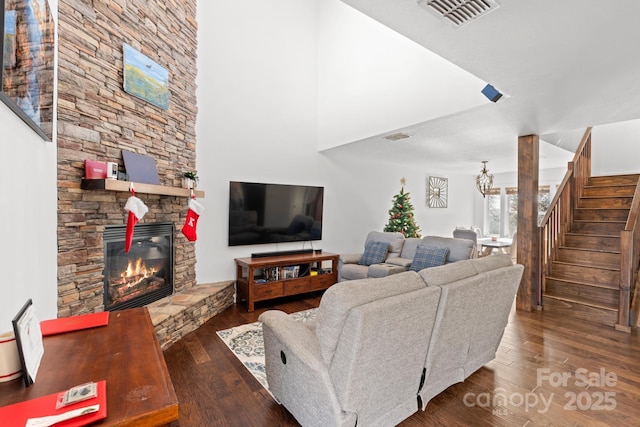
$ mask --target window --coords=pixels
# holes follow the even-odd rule
[[[485,210],[485,227],[486,233],[493,235],[506,236],[513,236],[517,229],[518,217],[518,198],[517,187],[506,187],[503,192],[501,188],[492,188],[486,197]],[[538,193],[538,226],[548,210],[552,197],[549,185],[539,186]]]
[[[518,198],[517,187],[508,187],[506,189],[507,207],[508,213],[507,236],[513,236],[517,229],[518,215]]]
[[[500,235],[501,215],[501,203],[500,188],[493,188],[487,193],[485,206],[486,212],[486,233],[493,235]]]
[[[538,194],[538,226],[539,226],[547,211],[550,205],[552,199],[550,191],[550,187],[551,186],[548,185],[539,187]]]

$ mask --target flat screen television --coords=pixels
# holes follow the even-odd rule
[[[299,242],[318,240],[322,239],[322,230],[324,187],[230,181],[229,190],[229,225],[228,242],[229,246],[264,244],[268,243]]]

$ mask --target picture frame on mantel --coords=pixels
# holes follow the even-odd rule
[[[52,141],[53,134],[55,27],[48,0],[0,0],[0,9],[2,16],[0,20],[0,28],[2,49],[0,55],[1,65],[0,70],[0,99],[39,135],[47,141]]]

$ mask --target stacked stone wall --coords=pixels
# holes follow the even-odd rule
[[[197,44],[196,1],[96,0],[60,0],[58,17],[58,95],[57,99],[58,213],[58,317],[103,310],[103,276],[104,262],[102,233],[106,225],[126,223],[125,203],[130,194],[126,192],[81,189],[85,160],[114,161],[123,172],[122,149],[152,157],[156,163],[161,185],[179,187],[183,170],[196,170],[196,50]],[[141,222],[173,222],[175,226],[175,287],[177,291],[187,290],[195,285],[195,245],[179,232],[186,217],[188,198],[136,193],[150,209]],[[163,109],[125,92],[123,88],[123,47],[126,43],[169,71],[169,109]]]

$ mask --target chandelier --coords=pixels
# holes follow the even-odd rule
[[[476,176],[475,180],[478,191],[486,198],[487,193],[491,190],[493,183],[493,178],[494,178],[492,174],[488,174],[488,169],[487,171],[486,165],[488,161],[482,161],[483,165],[480,175]]]

